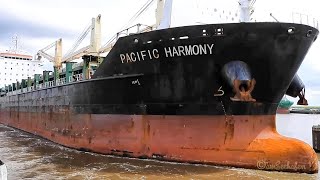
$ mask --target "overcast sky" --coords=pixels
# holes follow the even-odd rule
[[[33,55],[39,50],[50,44],[59,38],[63,38],[63,51],[66,52],[78,37],[85,27],[89,25],[92,17],[96,17],[100,13],[102,16],[101,20],[102,26],[102,46],[112,36],[122,28],[133,15],[147,0],[51,0],[0,0],[0,50],[3,51],[12,47],[11,38],[14,34],[18,34],[20,41],[20,48],[28,52]],[[257,0],[255,7],[255,12],[254,17],[258,20],[273,21],[269,15],[270,11],[280,21],[292,22],[292,12],[300,12],[311,16],[320,19],[320,13],[317,0]],[[320,44],[320,39],[318,39],[308,53],[298,73],[306,86],[306,91],[308,100],[311,105],[320,105],[320,60],[319,56]],[[154,11],[155,4],[139,19],[142,23],[152,25],[154,21],[155,12]],[[203,0],[209,2],[208,7],[216,7],[222,3],[229,5],[238,2],[235,0],[214,1]],[[194,0],[183,0],[181,7],[182,12],[187,2],[194,2]],[[82,44],[88,45],[88,38]]]

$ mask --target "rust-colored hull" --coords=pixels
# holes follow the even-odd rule
[[[133,157],[154,158],[162,160],[220,165],[258,169],[297,172],[314,173],[318,171],[318,162],[317,157],[314,151],[310,146],[303,142],[298,140],[282,136],[277,133],[275,125],[275,115],[269,115],[205,116],[144,115],[105,115],[83,114],[53,113],[21,113],[2,111],[0,115],[0,123],[8,125],[40,136],[65,146],[77,149],[91,151],[99,153],[108,154],[121,155]]]

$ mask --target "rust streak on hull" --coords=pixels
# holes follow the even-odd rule
[[[232,116],[208,115],[204,116],[192,115],[179,116],[171,115],[98,115],[92,114],[42,113],[18,112],[1,111],[0,118],[0,123],[20,129],[40,136],[65,146],[77,149],[90,151],[105,154],[109,154],[134,157],[155,158],[160,160],[232,166],[256,169],[298,172],[314,173],[318,171],[318,162],[316,154],[310,146],[303,142],[295,139],[282,136],[277,133],[275,125],[275,115],[238,115]]]

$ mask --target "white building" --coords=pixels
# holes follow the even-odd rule
[[[15,83],[18,81],[21,82],[22,79],[28,79],[28,77],[34,78],[34,74],[42,74],[43,72],[43,64],[42,62],[38,60],[34,60],[32,56],[28,55],[11,53],[0,53],[0,88],[10,84]]]

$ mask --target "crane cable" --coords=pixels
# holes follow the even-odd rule
[[[256,1],[257,0],[252,0],[249,6],[252,7],[253,7]]]
[[[155,0],[149,0],[135,13],[125,25],[120,28],[120,31],[127,28],[130,24],[134,21],[144,12],[149,9],[151,5]],[[117,35],[116,33],[115,35],[114,35],[109,39],[105,45],[103,45],[101,49],[105,48],[106,47],[110,44],[116,39]]]
[[[78,46],[79,46],[82,41],[87,35],[89,32],[91,28],[91,24],[87,25],[85,29],[82,32],[73,45],[71,49],[70,48],[64,56],[64,58],[68,56],[75,51]]]
[[[155,0],[148,0],[133,16],[131,18],[120,30],[126,29],[130,24],[138,18],[141,14],[147,10],[154,1]]]

